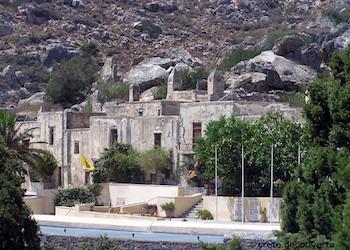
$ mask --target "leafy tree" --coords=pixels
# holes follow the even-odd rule
[[[0,249],[40,249],[40,240],[38,236],[39,228],[34,220],[30,217],[30,211],[26,206],[23,200],[24,190],[20,188],[23,180],[20,174],[23,173],[23,169],[21,161],[14,156],[10,151],[0,144]]]
[[[204,79],[207,79],[209,75],[209,73],[205,68],[199,67],[192,70],[187,70],[187,69],[180,71],[180,74],[182,78],[183,85],[183,89],[186,90],[196,89],[197,82]]]
[[[115,182],[128,183],[142,183],[144,178],[144,174],[138,162],[137,157],[137,152],[130,147],[129,145],[116,143],[109,148],[105,150],[102,154],[100,158],[95,165],[95,169],[93,173],[93,178],[95,183],[106,182],[111,181]]]
[[[218,149],[218,174],[223,182],[223,192],[226,194],[239,194],[241,191],[241,156],[242,146],[244,146],[245,154],[245,167],[246,189],[247,195],[268,195],[270,187],[270,170],[271,148],[272,144],[276,148],[274,157],[275,165],[274,174],[275,180],[280,186],[275,185],[276,192],[281,193],[281,189],[285,182],[290,180],[296,173],[294,171],[297,160],[298,145],[300,144],[302,132],[300,126],[290,121],[283,118],[281,114],[272,114],[272,113],[254,122],[238,119],[234,117],[228,118],[223,117],[216,121],[210,122],[207,127],[204,137],[198,140],[196,148],[196,156],[198,161],[204,168],[204,177],[207,182],[214,179],[214,165],[215,167],[214,151],[216,146]]]
[[[63,62],[55,67],[51,75],[50,80],[47,86],[46,91],[46,95],[48,99],[54,103],[57,103],[63,105],[63,107],[68,107],[72,105],[80,103],[85,100],[88,95],[91,91],[92,84],[97,78],[97,67],[91,58],[87,57],[75,57],[71,59]]]
[[[339,226],[339,231],[340,232],[336,233],[335,239],[337,244],[337,249],[340,249],[345,250],[350,249],[350,196],[348,193],[348,197],[344,206],[343,211],[343,215],[342,213],[343,220],[340,227]]]
[[[349,58],[350,52],[350,47],[344,51],[337,54],[333,57],[330,64],[334,76],[326,79],[319,79],[310,84],[308,88],[309,100],[305,107],[306,129],[305,137],[309,146],[306,153],[306,158],[299,170],[298,180],[294,180],[284,191],[284,199],[282,227],[283,231],[279,238],[281,241],[308,240],[313,242],[330,241],[335,239],[339,249],[348,249],[350,245],[350,239],[348,201],[347,197],[350,189],[349,181],[350,173],[350,129],[348,125],[350,121],[350,62]],[[287,218],[289,212],[291,216]]]
[[[331,79],[317,79],[310,83],[307,91],[309,100],[305,106],[304,111],[306,118],[307,116],[306,131],[306,137],[308,137],[308,141],[315,145],[326,146],[328,143],[328,138],[330,133],[331,127],[331,116],[328,103],[329,87],[334,81]]]
[[[167,177],[169,177],[171,172],[172,167],[172,163],[171,156],[169,152],[162,148],[158,148],[151,149],[140,153],[139,157],[139,161],[141,168],[145,171],[153,171],[160,172],[166,176]]]

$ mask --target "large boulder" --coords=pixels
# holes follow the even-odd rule
[[[317,76],[317,71],[314,69],[306,65],[302,65],[294,61],[275,54],[271,51],[266,51],[250,60],[244,61],[235,66],[231,71],[236,74],[241,75],[245,73],[256,72],[262,73],[267,75],[266,84],[268,85],[267,89],[296,90],[301,89],[313,79]]]
[[[268,78],[266,74],[257,72],[253,72],[245,73],[241,75],[238,75],[230,72],[225,74],[225,81],[229,86],[229,88],[238,89],[242,88],[243,89],[248,92],[265,92],[269,90],[269,87]]]
[[[174,60],[170,58],[152,57],[150,58],[144,59],[140,64],[158,65],[159,66],[165,69],[169,69],[168,68],[175,65],[175,61]]]
[[[127,82],[138,88],[140,92],[141,93],[150,88],[154,86],[158,86],[164,84],[168,78],[168,72],[163,68],[161,66],[149,64],[140,64],[142,65],[138,65],[128,72],[123,80],[125,82]]]
[[[323,62],[324,58],[325,57],[323,52],[319,46],[315,43],[313,43],[308,45],[303,48],[302,49],[300,53],[300,62],[303,64],[308,65],[315,69],[319,69],[322,62]]]
[[[51,9],[37,5],[28,5],[22,12],[25,14],[27,22],[32,24],[39,25],[46,23],[50,20],[52,19],[56,19],[57,18]]]
[[[133,27],[143,33],[148,34],[150,38],[157,38],[162,32],[162,28],[154,23],[152,20],[147,19],[143,19],[143,20],[136,22],[133,25]]]
[[[174,3],[170,2],[156,2],[158,1],[154,2],[148,3],[144,5],[144,9],[153,12],[157,12],[162,11],[160,12],[168,13],[168,14],[173,12],[177,10],[178,9],[176,5]]]
[[[10,65],[8,65],[8,66],[4,68],[0,75],[1,75],[2,79],[3,78],[7,85],[11,87],[11,88],[16,87],[18,87],[19,82],[16,76],[14,67]]]
[[[155,99],[155,96],[154,96],[157,91],[158,91],[159,87],[160,86],[155,86],[143,92],[140,96],[139,100],[141,101],[148,102],[146,101],[151,101]]]
[[[279,42],[274,46],[273,51],[276,55],[285,56],[287,56],[295,52],[305,45],[305,41],[301,38],[298,36],[286,36]]]
[[[77,51],[72,48],[63,45],[58,43],[53,43],[55,44],[50,44],[46,49],[46,51],[41,54],[40,59],[43,65],[47,67],[51,67],[53,65],[57,62],[61,62],[62,60],[69,59],[77,55],[78,55],[78,51]]]
[[[185,49],[180,47],[181,48],[172,48],[165,50],[160,51],[157,55],[159,57],[163,58],[167,58],[172,59],[175,64],[182,63],[183,63],[189,66],[194,67],[201,65],[202,63],[199,59],[194,57]]]

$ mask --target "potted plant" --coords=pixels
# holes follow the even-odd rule
[[[157,205],[152,204],[148,204],[147,206],[146,204],[146,208],[147,214],[151,215],[149,216],[154,216],[156,214],[157,210]]]
[[[260,209],[260,222],[266,223],[268,221],[267,218],[267,210],[264,206],[264,208]]]
[[[168,202],[163,204],[162,203],[161,208],[165,211],[166,215],[167,218],[171,218],[174,217],[175,205],[173,202]]]

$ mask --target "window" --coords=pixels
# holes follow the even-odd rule
[[[49,127],[49,145],[53,145],[54,143],[54,127]]]
[[[85,172],[85,184],[90,184],[90,172]]]
[[[161,133],[154,133],[154,145],[155,149],[157,147],[161,147]]]
[[[195,148],[196,142],[200,137],[201,139],[202,133],[202,124],[200,122],[197,122],[193,123],[193,149]]]
[[[110,132],[110,146],[118,142],[118,130],[116,129],[111,129]]]
[[[79,143],[80,145],[79,141],[75,141],[74,144],[74,154],[79,154],[80,152]]]

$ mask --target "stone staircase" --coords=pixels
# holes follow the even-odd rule
[[[200,201],[191,209],[185,214],[184,218],[187,219],[192,219],[190,220],[198,219],[197,216],[197,211],[202,210],[203,208],[203,200]]]

